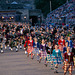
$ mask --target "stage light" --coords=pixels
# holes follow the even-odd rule
[[[13,16],[10,18],[15,18]]]
[[[24,19],[26,19],[26,16],[24,16]]]
[[[61,20],[61,18],[58,19]]]
[[[4,19],[3,15],[2,18],[3,19]]]
[[[10,19],[11,19],[11,18],[10,17]]]

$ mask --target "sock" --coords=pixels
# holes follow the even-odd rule
[[[57,71],[57,67],[56,64],[54,70]]]
[[[53,63],[51,63],[51,68],[53,68]]]

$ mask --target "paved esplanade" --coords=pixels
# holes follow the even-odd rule
[[[54,74],[54,71],[50,69],[50,68],[49,64],[48,67],[46,67],[42,64],[44,63],[42,61],[40,64],[35,60],[37,59],[31,60],[32,59],[28,58],[27,57],[24,53],[24,51],[18,51],[20,52],[15,53],[17,52],[6,52],[2,54],[0,52],[0,75],[63,75],[63,73],[62,66],[59,67],[59,73],[58,74]],[[75,75],[75,73],[73,70],[73,75]],[[69,75],[68,73],[67,75]]]

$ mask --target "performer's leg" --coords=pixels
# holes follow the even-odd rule
[[[47,61],[45,56],[44,59],[44,64],[47,68]]]
[[[51,61],[51,69],[53,70],[54,69],[53,66],[53,61]]]
[[[70,65],[69,70],[69,75],[72,75],[72,65]]]
[[[39,61],[39,54],[37,52],[37,61]]]
[[[65,62],[64,65],[64,75],[66,75],[68,68],[69,64]]]
[[[22,44],[20,42],[20,49],[22,49]]]
[[[31,51],[31,59],[33,59],[33,55],[34,55]]]
[[[42,57],[40,57],[39,62],[40,63],[41,63]]]
[[[75,67],[75,56],[73,57],[74,61],[74,69]]]
[[[29,57],[29,53],[28,52],[27,57]]]
[[[54,73],[58,73],[58,63],[57,65],[56,63],[55,67],[54,71],[55,69]]]
[[[16,52],[18,52],[18,44],[16,47]]]
[[[3,50],[3,44],[1,44],[1,53],[5,52]]]

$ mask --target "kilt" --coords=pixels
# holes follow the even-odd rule
[[[41,57],[43,58],[47,57],[47,55],[46,51],[41,51]]]
[[[28,46],[27,52],[29,53],[33,53],[31,52],[35,49],[31,46]]]
[[[52,57],[53,63],[56,64],[62,64],[61,58],[59,57],[54,58],[56,57]]]
[[[73,57],[74,63],[75,66],[75,56]]]
[[[52,55],[49,54],[48,53],[46,58],[48,62],[52,62]]]
[[[62,53],[63,49],[63,45],[59,45],[59,49]]]
[[[65,72],[70,71],[74,70],[73,69],[73,62],[70,63],[66,62],[64,64],[64,70]]]
[[[39,48],[35,48],[37,49],[33,48],[35,49],[31,52],[34,54],[39,54]]]

